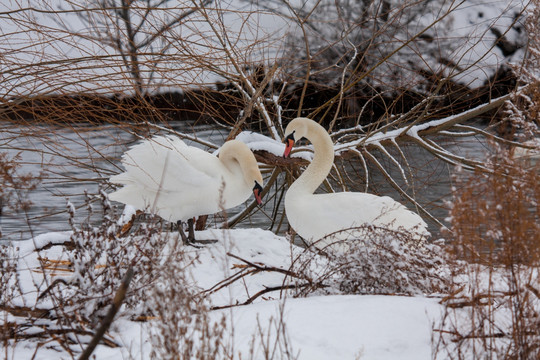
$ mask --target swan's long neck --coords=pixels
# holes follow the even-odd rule
[[[253,185],[252,183],[255,179],[262,185],[262,178],[256,161],[252,153],[247,146],[244,145],[235,140],[233,140],[225,143],[220,152],[219,158],[222,162],[231,172],[235,173],[239,166],[245,182],[249,185]]]
[[[324,128],[315,122],[310,122],[308,125],[308,130],[305,136],[312,144],[314,149],[314,156],[313,160],[303,173],[289,188],[289,192],[307,194],[313,194],[316,190],[326,178],[332,167],[334,159],[334,149],[332,141],[330,137]]]

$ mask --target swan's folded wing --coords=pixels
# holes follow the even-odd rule
[[[163,137],[158,137],[135,146],[125,153],[122,158],[122,163],[125,168],[125,172],[110,178],[110,182],[126,185],[136,185],[146,191],[158,191],[166,193],[178,193],[216,186],[217,180],[212,176],[201,170],[197,165],[203,163],[216,167],[217,158],[199,149],[188,146],[180,139],[171,139]]]
[[[427,225],[419,215],[409,210],[403,205],[386,196],[376,196],[368,193],[352,192],[341,192],[326,194],[317,194],[304,198],[298,203],[291,202],[287,205],[288,216],[292,226],[300,233],[304,233],[307,238],[318,239],[341,230],[365,225],[365,224],[383,227],[398,231],[411,231],[417,234],[428,235]],[[337,237],[348,237],[347,232]]]
[[[162,137],[158,137],[135,146],[124,154],[122,161],[126,171],[118,175],[111,177],[110,181],[125,186],[108,195],[110,199],[134,206],[136,208],[155,213],[167,220],[184,220],[194,216],[214,213],[222,208],[220,202],[222,179],[226,171],[225,167],[217,157],[202,150],[185,144],[182,140]]]
[[[218,157],[208,152],[196,147],[186,145],[181,139],[175,138],[169,140],[175,152],[182,154],[183,159],[189,163],[189,167],[203,176],[203,174],[219,182],[221,178],[228,171],[224,164],[220,161]]]
[[[424,235],[425,236],[429,235],[425,221],[416,213],[408,209],[407,207],[388,196],[378,196],[368,193],[352,192],[336,193],[344,200],[340,202],[342,204],[344,213],[356,213],[361,222],[378,226],[385,227],[397,231],[406,231]],[[363,225],[355,222],[354,226]]]

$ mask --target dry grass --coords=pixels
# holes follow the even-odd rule
[[[512,359],[527,360],[540,358],[540,163],[533,158],[514,157],[515,150],[492,144],[493,153],[486,160],[488,171],[458,177],[454,186],[450,220],[452,225],[447,235],[454,255],[465,261],[457,262],[453,270],[454,289],[443,301],[447,310],[441,322],[435,325],[434,353],[437,358],[452,359]],[[511,136],[522,141],[539,136],[538,115],[540,108],[537,85],[515,94],[507,104],[507,120],[510,124]],[[540,7],[536,4],[530,10],[526,26],[529,36],[529,56],[518,70],[520,78],[527,83],[538,84],[539,45],[540,37]]]
[[[540,163],[533,160],[513,157],[513,150],[492,144],[493,153],[486,160],[487,171],[466,175],[459,174],[454,184],[452,206],[449,219],[452,225],[447,234],[449,244],[454,255],[460,260],[453,269],[454,290],[443,300],[447,311],[441,323],[435,325],[438,335],[434,343],[437,357],[448,359],[534,359],[540,358],[540,279]],[[535,100],[537,91],[533,87],[524,93],[518,93],[508,105],[517,138],[527,139],[538,134],[537,117],[540,103]],[[531,19],[538,19],[540,9],[536,8],[536,16]],[[533,28],[538,29],[537,20]]]
[[[442,302],[447,305],[448,313],[439,329],[444,329],[445,335],[439,344],[439,354],[446,358],[466,359],[481,358],[530,359],[540,356],[539,308],[540,304],[540,285],[538,274],[540,263],[540,199],[539,166],[524,168],[512,159],[508,152],[499,149],[489,161],[493,173],[477,173],[457,184],[451,212],[451,231],[448,242],[455,256],[465,262],[457,262],[454,268],[454,291]]]
[[[540,258],[540,187],[538,173],[540,167],[525,168],[512,159],[510,153],[499,149],[488,161],[492,173],[475,173],[462,180],[458,179],[454,185],[458,195],[454,197],[452,209],[450,213],[452,226],[452,245],[457,256],[470,262],[486,264],[507,264],[538,265]]]

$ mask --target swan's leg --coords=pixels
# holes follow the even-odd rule
[[[195,242],[194,227],[194,222],[193,218],[189,218],[191,219],[188,219],[188,240],[191,244]]]
[[[185,234],[183,230],[182,222],[183,221],[179,220],[177,222],[178,227],[178,231],[181,237],[183,244],[185,245],[189,244],[189,241]]]
[[[212,244],[218,242],[218,240],[213,239],[199,240],[195,239],[194,231],[196,222],[195,222],[193,218],[188,220],[189,230],[188,240],[189,238],[192,246],[195,243],[204,245],[208,244]]]
[[[183,230],[182,223],[183,222],[179,221],[177,222],[178,226],[178,230],[182,239],[183,244],[186,245],[192,246],[196,248],[202,248],[194,243],[198,242],[194,239],[194,227],[193,229],[194,224],[193,219],[189,219],[187,223],[188,223],[188,237]]]

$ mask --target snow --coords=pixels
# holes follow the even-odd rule
[[[301,299],[286,299],[284,303],[284,320],[293,352],[299,354],[299,359],[355,359],[360,353],[364,359],[431,359],[431,346],[430,342],[431,328],[430,318],[439,313],[439,306],[434,299],[384,296],[349,296],[319,296]],[[232,313],[236,321],[235,325],[241,336],[236,337],[239,347],[257,330],[257,314],[260,324],[268,323],[270,318],[279,318],[280,310],[280,302],[275,300],[246,307],[233,308]]]
[[[29,256],[33,253],[35,249],[41,249],[49,245],[60,245],[64,243],[69,240],[70,232],[52,232],[43,234],[37,236],[30,241],[21,241],[16,243],[20,250],[20,256]]]
[[[132,206],[128,205],[126,205],[121,215],[118,220],[117,224],[121,226],[128,223],[136,213],[137,209]]]
[[[282,141],[274,140],[262,134],[250,131],[243,131],[237,135],[236,139],[241,141],[247,144],[251,150],[255,151],[258,150],[263,150],[273,154],[277,156],[282,156],[285,149],[285,145]]]
[[[396,296],[372,296],[350,295],[314,296],[303,298],[279,298],[279,292],[271,292],[254,300],[252,304],[211,311],[211,319],[218,321],[224,315],[228,326],[224,339],[237,354],[243,354],[242,358],[247,358],[250,351],[250,342],[255,337],[255,359],[263,359],[262,346],[258,332],[262,330],[271,345],[277,336],[283,336],[276,326],[284,323],[289,349],[301,359],[356,359],[359,354],[362,359],[431,359],[431,330],[433,321],[439,317],[442,308],[437,298]],[[191,270],[196,285],[203,289],[209,289],[238,270],[243,262],[226,254],[230,253],[250,262],[286,269],[290,266],[291,259],[304,250],[292,244],[285,238],[261,229],[245,229],[223,230],[211,229],[196,233],[197,239],[219,239],[217,243],[205,246],[201,249],[189,248],[187,253],[197,257],[199,261],[193,264]],[[122,317],[116,319],[108,335],[122,346],[114,349],[100,344],[94,352],[97,359],[148,358],[151,350],[149,335],[153,322],[135,322]],[[69,239],[69,232],[49,233],[18,243],[24,256],[18,273],[25,284],[25,302],[30,306],[36,302],[36,296],[40,291],[29,289],[40,283],[37,256],[59,259],[64,253],[62,246],[53,246],[39,252],[29,252],[34,246],[41,247],[47,244],[59,244]],[[260,272],[210,295],[213,306],[219,306],[240,303],[267,286],[276,286],[283,283],[285,275],[275,272]],[[7,359],[31,359],[38,344],[31,340],[19,340],[15,346],[10,345]],[[69,354],[62,352],[59,347],[52,348],[43,346],[37,350],[35,359],[70,358]],[[7,313],[1,313],[0,321],[13,320]]]
[[[435,300],[418,298],[371,296],[327,296],[302,299],[289,299],[285,301],[285,314],[284,319],[293,354],[298,354],[298,360],[358,359],[385,360],[391,359],[414,360],[431,359],[431,316],[438,316],[440,309]],[[281,302],[274,300],[263,303],[214,312],[215,318],[226,315],[228,323],[234,316],[234,349],[244,354],[249,354],[249,345],[260,324],[266,328],[272,319],[279,318]],[[150,346],[145,335],[149,325],[123,320],[117,320],[113,338],[123,346],[114,350],[100,344],[94,353],[97,359],[149,358]],[[13,359],[28,359],[32,358],[33,347],[25,347],[21,342],[14,350]],[[34,359],[44,359],[59,358],[56,352],[41,348]]]
[[[312,344],[328,345],[321,348],[314,347],[304,352],[305,358],[318,359],[326,359],[331,358],[333,354],[339,354],[339,358],[351,358],[360,352],[365,358],[374,359],[388,359],[392,358],[411,359],[431,358],[430,343],[430,314],[438,312],[438,306],[435,301],[419,298],[368,296],[347,296],[343,297],[328,297],[311,299],[307,304],[302,304],[299,300],[295,305],[303,306],[301,311],[293,315],[290,309],[290,319],[299,319],[292,322],[305,331],[290,331],[294,333],[311,333],[310,329],[324,328],[328,333],[333,334],[332,339],[324,339],[325,334],[316,333],[308,337]],[[320,314],[316,318],[312,314]]]

